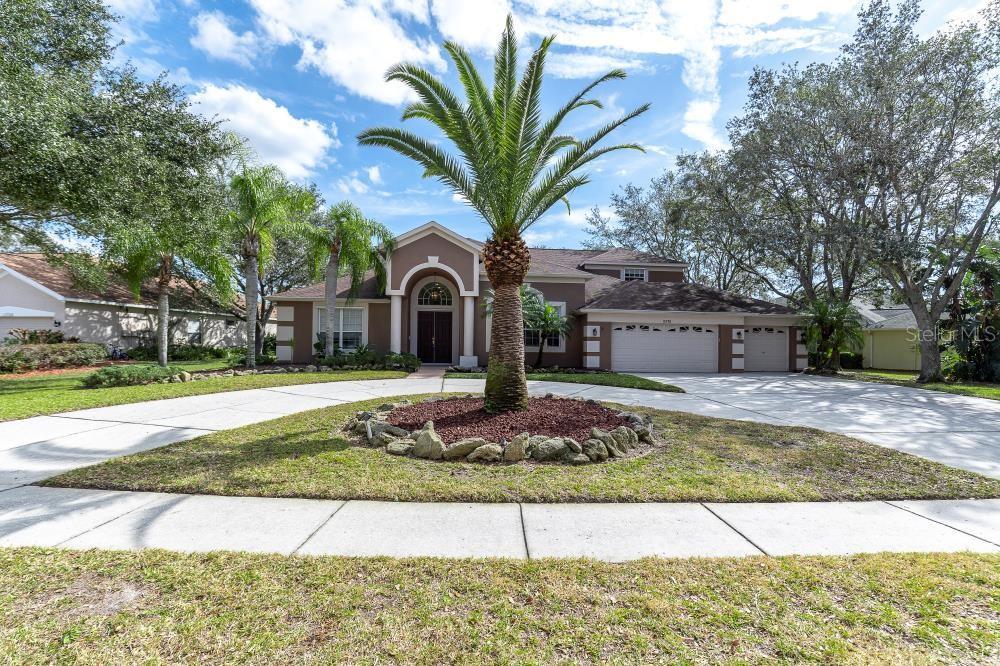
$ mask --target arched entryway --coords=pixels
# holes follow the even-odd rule
[[[452,282],[438,275],[431,275],[415,283],[410,294],[410,311],[409,315],[411,350],[423,363],[433,363],[456,364],[459,353],[459,336],[458,332],[459,316],[458,306],[459,302],[458,290]]]

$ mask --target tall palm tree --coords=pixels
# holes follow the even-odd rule
[[[365,217],[357,206],[349,202],[342,202],[333,206],[317,221],[312,224],[307,236],[316,274],[323,272],[325,281],[324,293],[326,305],[326,334],[324,354],[331,357],[335,352],[335,341],[333,333],[335,329],[337,288],[338,279],[343,272],[350,280],[348,301],[356,296],[368,270],[374,270],[380,290],[384,290],[386,279],[385,265],[382,260],[394,249],[394,238],[392,232],[381,223]]]
[[[803,313],[807,344],[816,354],[816,369],[825,372],[835,372],[840,370],[840,352],[846,348],[857,349],[863,347],[863,323],[860,315],[852,305],[832,300],[817,300],[808,304]]]
[[[597,144],[610,133],[649,108],[644,104],[582,140],[558,131],[569,113],[584,106],[601,107],[600,101],[587,97],[601,83],[626,77],[623,70],[613,70],[595,80],[543,122],[541,116],[540,93],[546,56],[554,38],[547,36],[535,50],[518,81],[517,44],[510,15],[495,55],[493,90],[489,91],[468,53],[456,43],[446,41],[444,48],[454,62],[465,96],[464,104],[441,80],[425,69],[408,63],[392,67],[385,78],[408,85],[420,99],[405,108],[402,119],[425,119],[437,127],[454,145],[459,155],[450,154],[432,141],[400,128],[376,127],[360,133],[359,144],[387,147],[421,164],[425,176],[438,179],[471,205],[489,226],[491,234],[483,249],[484,265],[495,294],[488,373],[485,394],[486,409],[493,413],[527,408],[527,391],[524,362],[523,322],[518,289],[529,267],[530,254],[521,234],[560,200],[569,205],[567,195],[589,181],[580,169],[599,156],[620,149],[642,149],[638,144],[628,143],[597,148]]]
[[[261,270],[266,268],[272,260],[275,240],[278,235],[303,233],[306,217],[316,205],[315,195],[311,191],[291,184],[278,168],[272,165],[255,166],[244,163],[230,181],[231,207],[226,216],[226,222],[239,249],[244,274],[247,339],[247,366],[252,368],[256,366],[255,341],[258,298],[258,277]]]

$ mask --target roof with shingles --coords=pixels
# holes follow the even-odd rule
[[[793,310],[784,306],[695,283],[620,281],[618,285],[612,286],[585,305],[585,309],[606,310],[685,311],[719,313],[727,312],[749,314],[794,314]]]
[[[142,285],[138,298],[121,277],[111,274],[105,287],[99,290],[77,285],[71,270],[66,266],[53,264],[43,253],[0,253],[0,263],[29,278],[69,300],[103,301],[107,302],[153,306],[157,305],[157,293],[155,289],[155,280],[148,280]],[[233,314],[230,310],[214,301],[207,295],[198,292],[184,280],[174,278],[171,283],[170,294],[171,308],[177,310],[193,310]]]

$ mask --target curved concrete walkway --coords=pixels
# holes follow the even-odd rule
[[[543,557],[586,556],[615,560],[647,556],[731,556],[761,554],[826,554],[883,551],[1000,551],[1000,500],[916,502],[745,504],[436,504],[221,497],[43,488],[25,485],[74,468],[210,433],[316,408],[379,397],[445,391],[482,391],[483,380],[424,378],[314,384],[205,395],[79,411],[0,424],[0,544],[116,548],[160,547],[181,550],[225,549],[307,554]],[[839,431],[969,469],[1000,476],[1000,403],[888,386],[789,375],[743,376],[670,375],[657,378],[685,387],[686,394],[531,381],[531,392],[571,395],[730,418],[819,427]]]

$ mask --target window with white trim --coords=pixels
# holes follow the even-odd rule
[[[642,268],[624,268],[622,272],[622,279],[627,282],[632,281],[646,281],[646,270]]]
[[[362,344],[363,316],[363,308],[351,307],[344,307],[336,309],[335,316],[334,329],[335,345],[342,350],[350,350],[355,349]],[[326,333],[326,308],[318,308],[318,333]]]
[[[423,306],[452,306],[452,296],[451,291],[438,282],[431,282],[423,287],[418,294],[417,304]]]
[[[525,329],[524,334],[524,343],[526,350],[533,350],[537,351],[541,337],[539,331]],[[557,334],[546,337],[545,346],[546,350],[557,352],[565,351],[564,340],[563,336]],[[556,308],[560,314],[565,316],[566,312],[566,304],[562,302],[547,301],[545,305],[550,305]]]

